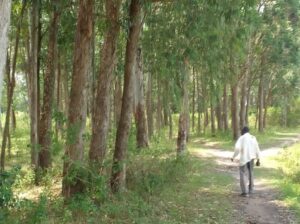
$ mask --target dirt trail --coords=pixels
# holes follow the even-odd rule
[[[197,156],[214,158],[218,166],[216,167],[217,171],[231,174],[236,180],[236,185],[232,194],[232,202],[235,208],[235,214],[236,224],[246,223],[247,224],[292,224],[297,223],[292,212],[285,206],[283,202],[279,200],[279,192],[273,187],[262,179],[258,178],[254,178],[255,190],[253,194],[245,198],[239,196],[240,192],[239,181],[238,165],[230,161],[233,152],[214,148],[208,148],[208,149],[197,151]],[[264,165],[264,158],[271,156],[276,156],[285,147],[294,144],[300,140],[300,135],[296,136],[293,136],[283,139],[279,142],[276,142],[276,147],[269,147],[265,149],[261,149],[261,157],[262,165]]]

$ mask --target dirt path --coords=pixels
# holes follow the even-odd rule
[[[279,193],[276,189],[261,178],[254,178],[255,188],[254,194],[246,198],[239,196],[240,192],[239,181],[238,165],[230,161],[233,152],[214,148],[208,148],[208,149],[197,151],[197,156],[213,158],[219,166],[216,167],[217,171],[231,174],[236,179],[236,183],[232,197],[232,202],[235,208],[235,214],[236,224],[246,223],[247,224],[292,224],[297,223],[292,212],[287,208],[283,202],[279,200]],[[300,136],[292,136],[276,143],[276,147],[270,147],[262,150],[261,157],[262,165],[264,165],[264,159],[270,156],[275,156],[285,147],[299,141]]]

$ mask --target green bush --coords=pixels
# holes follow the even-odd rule
[[[15,166],[9,171],[2,171],[0,174],[0,207],[7,206],[13,201],[13,191],[12,189],[13,185],[15,182],[17,175],[19,172],[21,168],[19,166]]]
[[[284,150],[280,159],[281,164],[281,168],[285,175],[294,182],[296,183],[300,183],[300,144],[297,144],[293,146]]]

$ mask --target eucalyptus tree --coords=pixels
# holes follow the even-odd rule
[[[34,168],[38,168],[38,132],[39,110],[39,86],[38,82],[39,78],[39,34],[40,14],[40,6],[41,8],[40,0],[34,0],[31,2],[30,19],[30,44],[27,44],[29,49],[28,50],[28,63],[29,77],[28,86],[29,90],[30,110],[30,131],[31,153],[31,163]]]
[[[20,33],[23,19],[26,5],[26,0],[23,0],[19,18],[17,25],[16,33],[15,38],[14,51],[12,61],[12,69],[9,68],[10,66],[9,60],[7,60],[7,83],[7,107],[5,123],[2,141],[1,154],[1,169],[4,170],[5,156],[5,151],[7,140],[9,137],[9,133],[10,117],[12,113],[12,105],[14,92],[15,84],[16,84],[15,77],[17,60],[18,56],[20,37]]]
[[[62,190],[63,196],[67,199],[75,194],[84,191],[84,184],[81,179],[79,170],[82,166],[84,151],[83,136],[86,120],[86,88],[91,57],[90,52],[91,52],[92,34],[93,28],[94,4],[93,0],[80,0],[77,18],[77,24],[74,48],[75,46],[73,65],[72,82],[71,87],[69,108],[73,108],[69,110],[68,119],[68,132],[65,153],[63,172],[63,181]]]
[[[44,87],[43,102],[41,110],[39,125],[39,146],[40,148],[39,153],[38,166],[44,170],[51,166],[51,154],[50,150],[51,146],[52,130],[52,111],[54,94],[55,74],[56,68],[55,63],[57,55],[57,40],[59,19],[60,11],[58,3],[60,1],[52,0],[51,3],[52,9],[49,30],[48,46],[48,50],[46,64],[46,71],[44,77]]]
[[[120,26],[119,20],[120,12],[121,0],[106,0],[105,3],[106,15],[106,19],[105,17],[107,23],[106,34],[102,48],[101,55],[100,68],[97,82],[96,95],[94,105],[94,109],[92,113],[92,132],[90,148],[89,155],[90,161],[97,163],[100,167],[105,157],[107,144],[107,135],[109,124],[110,92],[114,75],[113,72],[116,62],[117,43]]]
[[[7,54],[8,38],[8,33],[10,24],[11,4],[11,0],[7,0],[5,1],[1,1],[0,4],[0,12],[1,16],[0,21],[0,28],[1,32],[0,37],[0,82],[0,100],[2,95],[2,85],[3,77],[6,61]]]
[[[135,65],[139,39],[142,28],[143,22],[143,15],[142,2],[139,0],[131,0],[129,8],[129,31],[127,40],[126,49],[124,70],[124,87],[122,101],[122,105],[121,112],[116,135],[115,149],[114,152],[112,170],[111,178],[110,182],[112,191],[114,192],[118,192],[123,190],[125,186],[126,172],[126,163],[125,163],[129,133],[131,122],[132,111],[133,91],[133,84],[134,78],[133,74]]]

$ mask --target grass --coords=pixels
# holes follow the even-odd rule
[[[30,167],[30,149],[27,145],[29,140],[29,136],[25,128],[18,128],[12,137],[12,157],[7,160],[7,171],[17,164],[23,165],[13,187],[15,198],[8,207],[1,207],[0,212],[0,223],[23,223],[117,223],[214,223],[231,222],[232,206],[228,196],[230,194],[232,181],[231,177],[217,172],[212,173],[212,169],[215,165],[212,160],[196,158],[188,154],[181,159],[176,158],[174,141],[166,141],[163,135],[154,136],[150,149],[137,152],[134,146],[134,135],[130,136],[129,153],[129,159],[127,165],[127,191],[120,195],[112,195],[108,187],[110,171],[105,176],[90,183],[89,190],[86,194],[78,197],[66,204],[60,194],[62,168],[61,152],[55,156],[53,169],[44,176],[40,186],[34,186],[34,174]],[[20,120],[19,126],[23,125]]]
[[[282,200],[290,207],[294,210],[297,216],[299,223],[300,221],[300,142],[290,147],[284,149],[284,150],[279,157],[272,157],[267,161],[269,165],[273,169],[270,176],[270,181],[272,181],[282,193]],[[263,175],[266,176],[266,174]]]
[[[0,209],[0,223],[110,223],[205,223],[232,223],[234,215],[231,198],[234,181],[231,176],[220,172],[214,169],[217,165],[212,159],[197,158],[189,154],[180,160],[176,159],[174,140],[168,142],[164,132],[157,133],[152,140],[150,149],[137,152],[135,148],[135,134],[131,134],[129,142],[129,157],[127,165],[127,191],[120,195],[112,195],[109,190],[109,168],[106,176],[91,181],[87,194],[79,196],[65,205],[60,193],[62,165],[63,143],[57,142],[53,169],[44,177],[41,186],[37,187],[33,185],[34,176],[30,166],[30,154],[28,126],[26,119],[18,119],[19,127],[12,137],[12,156],[7,162],[8,169],[17,164],[22,165],[22,169],[18,176],[13,188],[15,196],[22,196],[22,198],[17,198],[10,207]],[[284,199],[288,205],[299,211],[299,185],[292,180],[292,175],[281,167],[288,167],[284,160],[271,160],[267,161],[269,167],[257,169],[260,175],[282,190]],[[213,138],[208,133],[200,138],[192,138],[189,145],[190,150],[204,150],[208,148],[215,148],[227,150],[232,150],[234,142],[230,133],[219,133]],[[295,136],[300,129],[288,129],[284,130],[273,128],[260,135],[253,130],[263,148],[282,140],[286,137]],[[112,150],[109,150],[107,163],[109,167],[111,163],[111,156]],[[113,144],[111,139],[109,144],[111,148]],[[289,167],[289,171],[295,168]]]

